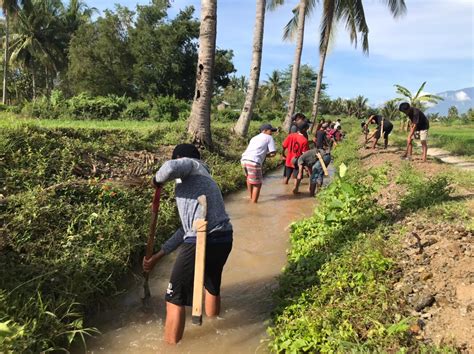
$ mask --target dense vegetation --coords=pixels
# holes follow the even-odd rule
[[[137,264],[146,239],[151,193],[148,184],[149,177],[170,154],[172,145],[182,141],[183,123],[165,123],[141,130],[138,121],[131,129],[102,129],[90,127],[86,129],[56,128],[41,128],[29,120],[29,124],[10,125],[3,121],[0,137],[0,179],[4,182],[0,204],[2,219],[0,251],[0,345],[2,351],[24,352],[28,351],[37,352],[49,349],[68,348],[71,343],[94,330],[85,328],[84,317],[108,296],[122,289],[119,281]],[[241,152],[246,142],[235,138],[229,139],[229,125],[218,125],[214,130],[217,148],[215,153],[204,151],[204,160],[210,165],[213,175],[225,193],[239,188],[244,182],[239,161]],[[169,236],[178,223],[173,196],[173,186],[166,187],[161,206],[156,247]],[[268,168],[277,161],[269,161]]]
[[[280,287],[276,294],[278,305],[274,313],[273,325],[268,329],[271,336],[270,349],[276,352],[377,352],[389,350],[421,350],[420,344],[408,332],[411,322],[400,298],[391,288],[397,272],[396,259],[399,246],[396,235],[402,230],[395,222],[400,216],[415,212],[419,209],[437,205],[449,199],[450,189],[448,180],[444,175],[427,180],[410,169],[403,170],[398,181],[408,188],[396,214],[390,213],[376,202],[377,192],[386,182],[387,168],[368,171],[362,169],[357,153],[357,138],[352,133],[348,140],[337,147],[334,153],[339,175],[334,182],[319,195],[319,203],[312,217],[291,225],[291,248],[288,255],[288,264],[280,278]]]

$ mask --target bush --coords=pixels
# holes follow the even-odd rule
[[[161,97],[154,98],[150,114],[150,118],[156,121],[166,121],[170,122],[173,121],[186,119],[189,115],[190,109],[190,105],[186,101],[178,99],[172,96],[165,96]]]
[[[214,113],[212,117],[214,121],[229,123],[230,122],[237,122],[238,119],[240,115],[240,111],[238,111],[231,109],[222,109],[224,110],[219,110]]]
[[[101,120],[118,119],[127,106],[127,98],[114,95],[92,97],[82,92],[80,95],[73,97],[67,101],[68,113],[72,118],[79,119],[97,119]]]
[[[21,114],[29,117],[40,118],[56,118],[52,112],[51,107],[49,101],[47,97],[43,96],[43,97],[37,99],[37,100],[25,103],[21,111]]]
[[[127,106],[127,107],[122,113],[122,118],[128,119],[139,120],[144,120],[150,116],[150,105],[148,102],[144,101],[133,101],[135,102],[130,102]]]

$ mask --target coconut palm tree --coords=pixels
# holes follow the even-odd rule
[[[265,83],[266,92],[265,93],[267,98],[271,104],[272,109],[276,109],[280,105],[283,98],[282,91],[284,82],[281,79],[279,71],[274,70],[271,75],[267,75],[268,79]]]
[[[320,62],[317,82],[311,115],[314,123],[316,122],[321,91],[321,86],[325,62],[330,41],[334,25],[340,22],[345,23],[345,27],[349,32],[351,42],[357,47],[357,35],[360,34],[362,43],[362,49],[364,53],[368,53],[369,48],[368,37],[368,26],[366,22],[363,4],[363,0],[355,0],[351,1],[345,0],[324,0],[320,36]],[[383,0],[389,8],[389,10],[394,17],[398,17],[405,13],[406,7],[404,0]]]
[[[47,89],[49,89],[49,81],[58,71],[58,66],[66,60],[61,44],[61,39],[63,27],[60,15],[63,10],[62,4],[60,0],[37,0],[21,9],[18,13],[18,19],[15,25],[15,32],[12,36],[11,43],[11,53],[10,62],[17,62],[31,74],[32,80],[32,95],[34,100],[37,95],[37,79],[38,69],[43,69],[45,73],[45,80]]]
[[[300,66],[304,40],[305,19],[309,16],[315,6],[316,0],[300,0],[298,6],[293,10],[294,16],[286,26],[285,25],[283,39],[286,40],[290,40],[294,39],[296,30],[296,45],[294,59],[292,69],[291,83],[287,114],[284,121],[283,127],[285,131],[289,130],[291,123],[291,118],[295,112],[298,92],[298,82]]]
[[[210,125],[211,102],[213,79],[213,72],[215,59],[216,43],[217,5],[217,0],[201,0],[201,18],[199,40],[199,46],[197,70],[195,93],[189,121],[188,132],[190,134],[192,142],[198,145],[212,148],[212,139]]]
[[[262,53],[264,29],[265,14],[266,4],[266,0],[256,0],[256,18],[254,30],[253,48],[251,68],[248,88],[243,108],[240,116],[233,130],[237,134],[243,137],[247,135],[248,130],[254,107],[257,95],[260,74]]]
[[[385,103],[381,111],[382,116],[390,120],[396,120],[399,116],[399,112],[397,102],[394,100],[390,100],[386,102]]]
[[[6,105],[7,95],[8,67],[9,57],[9,31],[10,21],[11,17],[16,15],[20,9],[20,5],[24,5],[29,1],[25,0],[21,1],[15,0],[0,0],[0,6],[2,9],[5,19],[5,32],[4,51],[3,84],[3,90],[2,103]]]

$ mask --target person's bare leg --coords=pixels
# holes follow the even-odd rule
[[[246,182],[248,193],[249,191],[249,196],[251,200],[252,198],[252,184],[249,183],[249,181]]]
[[[376,148],[376,144],[377,146],[378,139],[374,138],[373,145],[372,144],[372,149],[375,150]]]
[[[388,145],[388,137],[386,138],[384,138],[384,149],[387,149]]]
[[[252,185],[252,189],[251,200],[253,203],[257,203],[258,201],[261,188],[262,185],[260,184],[254,184],[256,185]]]
[[[215,317],[219,315],[220,311],[221,299],[219,295],[217,296],[210,294],[205,288],[205,310],[206,316],[211,317]]]
[[[301,179],[297,178],[295,179],[294,188],[292,192],[295,194],[298,194],[299,192],[299,186],[301,182]]]
[[[411,141],[408,147],[407,156],[407,157],[411,158],[412,156],[413,142]]]
[[[185,323],[185,307],[166,302],[166,317],[164,337],[165,341],[169,344],[176,344],[182,339],[184,331]]]
[[[310,183],[310,196],[313,197],[315,196],[316,184],[317,183]]]
[[[422,141],[421,140],[422,150],[422,161],[425,162],[426,162],[427,156],[427,149],[428,149],[426,140]]]
[[[284,183],[284,184],[288,184],[289,180],[291,176],[291,173],[289,176],[285,176]]]

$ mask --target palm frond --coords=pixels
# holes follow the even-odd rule
[[[269,2],[268,0],[267,6],[266,6],[268,10],[272,11],[274,10],[285,3],[285,0],[270,0]]]
[[[399,94],[406,97],[407,98],[411,100],[412,99],[412,95],[410,91],[406,88],[400,85],[395,84],[394,86],[395,86],[397,90],[395,91]]]
[[[416,94],[413,98],[415,100],[417,99],[424,88],[426,84],[426,81],[422,83],[422,84],[418,90]]]
[[[382,0],[388,7],[391,13],[395,18],[398,17],[403,16],[406,12],[407,8],[404,0]]]

